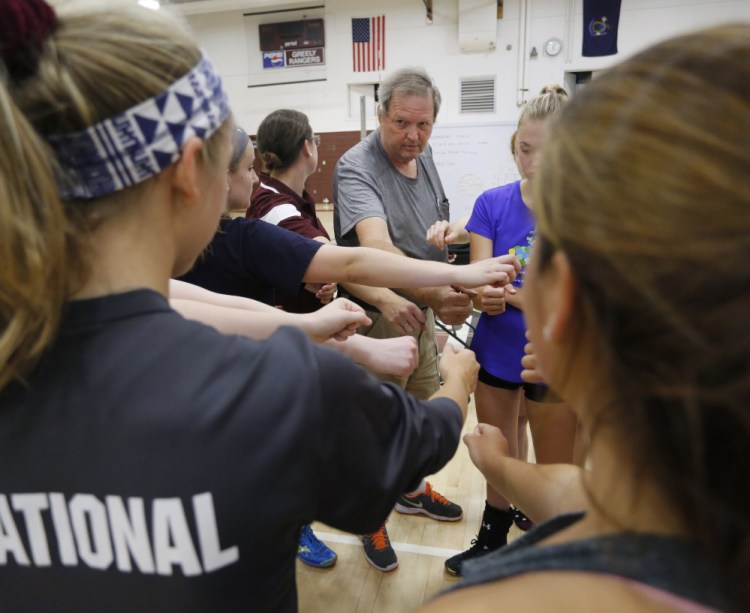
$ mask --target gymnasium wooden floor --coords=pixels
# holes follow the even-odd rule
[[[388,532],[399,560],[399,567],[387,574],[376,570],[365,559],[361,545],[356,536],[336,530],[320,523],[314,525],[315,533],[338,554],[338,561],[333,568],[325,570],[313,569],[297,561],[297,582],[299,594],[299,609],[301,613],[401,613],[414,610],[433,596],[458,581],[444,572],[443,562],[446,558],[468,547],[478,531],[485,498],[483,477],[470,461],[465,445],[461,442],[454,458],[438,473],[428,479],[436,490],[461,506],[465,516],[458,522],[438,522],[424,516],[409,516],[392,512],[387,524]],[[473,430],[476,423],[476,416],[472,402],[463,431]],[[511,530],[510,539],[516,538],[521,533],[514,526]]]

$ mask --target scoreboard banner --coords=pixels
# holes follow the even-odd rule
[[[310,48],[308,49],[297,49],[285,51],[287,67],[309,65],[321,65],[325,64],[324,57],[324,48]]]
[[[302,66],[321,66],[325,64],[324,48],[308,48],[306,49],[295,49],[283,51],[277,51],[263,52],[263,69],[288,68]]]

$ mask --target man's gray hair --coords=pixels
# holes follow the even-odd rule
[[[409,96],[431,97],[434,105],[434,119],[438,114],[441,102],[441,95],[435,83],[423,68],[412,67],[401,69],[388,76],[379,86],[378,93],[379,111],[387,115],[393,94],[399,94]]]

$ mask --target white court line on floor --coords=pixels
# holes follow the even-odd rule
[[[459,553],[461,551],[452,549],[396,542],[391,541],[391,545],[395,551],[420,554],[421,555],[427,555],[437,557],[447,558]],[[335,534],[323,532],[316,529],[315,536],[321,540],[329,542],[353,545],[360,545],[361,541],[358,537],[351,535]]]

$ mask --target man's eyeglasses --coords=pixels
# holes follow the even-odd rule
[[[320,146],[321,141],[321,137],[317,134],[313,134],[311,138],[307,140],[311,140],[317,146],[315,147]]]

